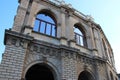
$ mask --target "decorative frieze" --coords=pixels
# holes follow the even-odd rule
[[[98,59],[88,57],[84,56],[78,54],[77,57],[77,62],[80,63],[86,64],[99,66],[103,67],[103,66],[105,62],[102,61]]]
[[[21,38],[18,38],[9,36],[9,37],[6,42],[7,45],[13,45],[17,47],[20,47],[27,48],[27,45],[26,45],[28,41],[25,40]]]
[[[58,49],[49,47],[47,46],[40,45],[32,43],[31,44],[30,46],[29,44],[29,49],[30,53],[34,55],[35,54],[39,54],[41,56],[48,56],[53,57],[51,56],[58,57],[60,56],[59,51]],[[29,53],[28,52],[28,54],[29,54]]]

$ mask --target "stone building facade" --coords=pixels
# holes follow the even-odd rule
[[[64,1],[52,0],[19,0],[19,4],[18,8],[17,13],[14,20],[14,24],[12,28],[8,30],[5,30],[5,36],[4,40],[5,48],[5,52],[3,53],[2,60],[0,66],[0,80],[39,80],[41,79],[46,80],[50,79],[51,80],[118,80],[117,74],[115,68],[113,51],[105,35],[101,28],[101,26],[95,23],[90,16],[87,16],[76,10],[77,9],[72,8],[70,4],[65,4],[65,2]]]

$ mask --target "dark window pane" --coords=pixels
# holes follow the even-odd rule
[[[79,28],[75,26],[74,29],[75,37],[76,43],[82,46],[85,46],[85,42],[86,42],[84,39],[85,37],[80,29],[77,29]]]
[[[51,25],[49,24],[47,24],[46,34],[49,35],[50,35],[51,29]]]
[[[56,36],[56,28],[53,24],[52,29],[52,36]]]
[[[41,22],[41,27],[40,32],[43,33],[44,33],[45,29],[45,23],[43,22]]]
[[[37,20],[35,20],[34,28],[33,29],[34,31],[38,31],[39,25],[39,21]]]

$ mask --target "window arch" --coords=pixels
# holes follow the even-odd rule
[[[85,33],[83,29],[82,30],[81,25],[77,24],[75,24],[74,27],[74,33],[75,39],[77,44],[82,46],[87,47],[87,43]]]
[[[41,12],[37,14],[35,21],[33,30],[40,33],[51,36],[56,37],[57,35],[57,27],[55,17],[52,15],[51,15],[49,10],[42,10]]]

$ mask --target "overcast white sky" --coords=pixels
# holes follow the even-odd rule
[[[96,23],[100,24],[103,30],[111,45],[113,49],[115,60],[117,72],[119,72],[120,74],[120,61],[119,63],[120,59],[119,57],[120,55],[120,48],[119,50],[120,41],[119,43],[120,37],[120,30],[119,32],[120,28],[120,0],[65,0],[66,3],[71,3],[74,8],[83,13],[86,15],[91,15],[94,19]],[[2,54],[4,51],[4,47],[3,43],[4,37],[4,30],[7,29],[11,28],[13,24],[14,18],[15,14],[16,16],[16,11],[18,4],[18,0],[1,0],[0,5],[0,30],[1,28],[0,35],[1,37],[0,42],[0,60],[2,55]]]

